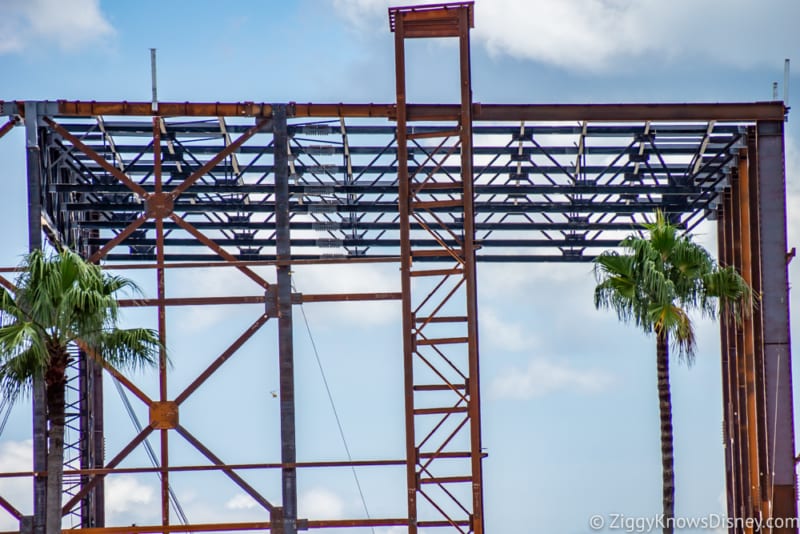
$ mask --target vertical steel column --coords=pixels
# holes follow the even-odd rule
[[[761,278],[762,282],[761,308],[763,315],[764,375],[766,394],[766,410],[768,442],[768,467],[771,473],[772,518],[797,518],[797,510],[791,364],[788,277],[786,250],[786,222],[783,121],[759,121],[756,126],[758,185],[758,198]],[[780,533],[797,532],[797,528],[776,528],[772,532]]]
[[[284,465],[282,469],[283,534],[295,534],[297,530],[297,500],[296,467],[286,465],[296,463],[295,409],[292,308],[291,266],[284,263],[277,266],[277,287],[280,394],[281,445],[281,461]],[[289,179],[288,149],[287,108],[285,104],[275,104],[273,108],[273,136],[276,219],[276,254],[278,260],[289,260],[291,256],[290,234]]]
[[[38,126],[39,116],[36,102],[25,102],[26,152],[27,162],[29,252],[42,248],[42,188],[41,149],[39,145]],[[44,473],[47,469],[47,424],[44,379],[38,375],[34,378],[32,399],[33,403],[33,470],[37,473]],[[45,534],[46,497],[46,478],[40,474],[34,478],[33,511],[32,529],[35,534]]]
[[[759,518],[759,493],[756,489],[758,480],[757,449],[754,421],[751,416],[750,405],[749,362],[746,331],[744,327],[733,320],[728,320],[728,326],[735,349],[732,354],[735,359],[736,419],[736,438],[739,442],[739,459],[738,468],[742,503],[738,518]],[[729,264],[735,268],[744,278],[745,274],[744,264],[746,260],[745,253],[749,246],[744,230],[745,222],[749,223],[749,218],[743,205],[742,174],[746,178],[748,165],[746,158],[741,158],[738,172],[734,173],[729,195],[725,196],[729,205],[731,216],[729,220],[730,238]],[[753,532],[753,528],[748,526],[742,530],[748,534]]]
[[[749,320],[753,328],[755,385],[756,417],[758,444],[757,456],[760,467],[760,495],[762,515],[768,515],[770,508],[770,492],[769,487],[771,478],[769,466],[769,462],[766,408],[766,393],[764,381],[763,313],[760,305],[756,305]],[[755,131],[753,127],[747,136],[748,148],[748,198],[750,221],[750,264],[753,294],[762,295],[762,288],[760,236],[760,215],[758,207],[759,203],[758,169],[755,163],[757,151]]]
[[[464,274],[466,285],[469,378],[467,384],[469,403],[472,486],[472,526],[474,534],[484,534],[482,468],[483,452],[481,430],[478,321],[477,286],[477,273],[474,241],[475,237],[474,216],[472,105],[470,41],[469,37],[470,23],[470,14],[466,8],[459,11],[459,42],[461,97],[460,137],[461,151],[461,171],[463,187],[464,219],[463,245],[464,249]]]
[[[723,441],[726,471],[726,488],[727,506],[726,510],[729,517],[736,517],[738,508],[738,474],[737,469],[738,461],[737,442],[734,438],[734,420],[735,416],[734,403],[734,397],[735,389],[732,385],[732,374],[735,363],[731,357],[731,353],[729,341],[729,321],[723,313],[720,323],[721,359],[723,405]],[[723,265],[729,264],[727,240],[729,215],[727,202],[723,200],[722,206],[719,210],[719,222],[717,228],[717,241],[719,262]],[[730,529],[729,534],[735,534],[735,530]]]
[[[395,33],[397,112],[397,152],[401,262],[407,484],[409,533],[416,533],[421,529],[440,527],[456,532],[482,534],[484,530],[479,376],[472,139],[472,101],[470,67],[469,31],[472,26],[472,2],[463,2],[403,8],[389,8],[390,26]],[[405,38],[459,38],[460,84],[460,107],[436,118],[451,123],[441,129],[419,132],[408,129]],[[408,167],[409,147],[412,143],[425,152],[435,170],[415,169],[412,174]],[[457,179],[451,174],[444,175],[437,170],[451,157],[459,157],[460,171]],[[445,208],[456,221],[462,222],[461,232],[452,229],[440,216]],[[449,268],[423,268],[427,261],[450,264]],[[423,235],[437,244],[430,245],[414,238]],[[437,139],[432,145],[417,141]],[[455,187],[459,192],[441,192]]]
[[[102,367],[81,351],[79,366],[80,426],[81,469],[95,469],[103,467],[104,451]],[[83,528],[104,527],[104,479],[99,479],[81,502],[81,524]],[[81,487],[94,478],[85,474],[81,478]]]
[[[156,279],[158,304],[157,309],[157,327],[161,348],[159,352],[159,403],[168,403],[168,379],[166,347],[167,339],[167,311],[164,302],[166,297],[165,266],[165,245],[164,214],[150,206],[149,201],[148,206],[149,215],[154,215],[156,228]],[[169,467],[169,427],[159,428],[160,440],[160,487],[162,526],[170,525]],[[159,199],[163,193],[161,139],[161,118],[153,115],[153,165],[154,187],[153,199]]]
[[[404,380],[407,495],[408,523],[408,534],[417,534],[417,489],[418,485],[416,470],[417,459],[413,404],[414,386],[413,369],[413,353],[414,347],[412,330],[414,325],[411,302],[411,267],[412,261],[410,244],[409,191],[408,160],[406,108],[404,23],[402,17],[397,17],[395,31],[395,51],[397,114],[397,168],[399,192],[398,197],[401,255],[402,329]]]

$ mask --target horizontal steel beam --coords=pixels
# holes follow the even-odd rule
[[[473,119],[477,121],[648,121],[706,121],[710,120],[733,121],[783,120],[787,111],[783,103],[774,101],[749,103],[664,103],[640,104],[473,104]],[[84,117],[103,115],[115,116],[254,117],[267,117],[272,115],[272,104],[249,102],[217,103],[159,102],[154,111],[152,102],[109,102],[60,100],[54,103],[59,116]],[[352,104],[290,103],[288,107],[290,115],[296,117],[381,117],[394,120],[397,113],[395,104]],[[456,119],[461,108],[457,105],[410,105],[406,105],[408,121]],[[0,101],[0,115],[24,115],[24,101]]]

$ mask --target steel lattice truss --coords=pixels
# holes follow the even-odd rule
[[[742,123],[707,122],[577,123],[519,123],[474,126],[476,240],[478,261],[589,261],[601,250],[611,247],[658,208],[670,213],[673,220],[691,228],[716,208],[717,193],[724,187],[742,137]],[[396,128],[379,120],[334,118],[327,121],[291,120],[289,129],[292,259],[397,256],[399,248]],[[201,168],[209,171],[175,198],[174,211],[240,260],[275,260],[275,186],[269,124],[253,133],[253,124],[234,119],[216,118],[205,120],[161,119],[161,151],[165,190],[172,189]],[[145,213],[145,204],[133,190],[75,146],[82,143],[132,179],[143,191],[154,191],[152,122],[98,116],[94,119],[60,120],[61,128],[48,131],[45,141],[47,209],[59,234],[82,247],[102,247]],[[408,164],[411,173],[422,173],[436,184],[436,198],[455,198],[460,154],[458,146],[442,150],[437,139],[420,136],[410,144]],[[211,261],[220,258],[177,225],[165,222],[166,259],[170,261]],[[155,222],[147,221],[119,242],[128,250],[117,248],[108,255],[108,260],[155,260]],[[443,205],[433,209],[455,234],[464,230],[458,212]],[[416,247],[437,246],[423,231],[410,236]],[[217,162],[213,157],[242,137],[247,138],[236,150]],[[440,125],[415,123],[411,131],[423,134],[443,129]]]
[[[397,104],[261,104],[255,103],[1,102],[0,115],[9,116],[0,136],[24,121],[27,145],[30,249],[41,248],[43,232],[57,246],[66,245],[110,269],[138,268],[155,274],[155,293],[120,305],[154,308],[161,342],[169,340],[167,310],[171,306],[259,305],[252,321],[179,392],[168,388],[167,355],[160,353],[156,392],[79,352],[71,375],[69,428],[79,435],[67,444],[64,512],[84,532],[172,532],[265,530],[288,534],[307,529],[405,526],[411,534],[431,531],[484,534],[476,275],[476,262],[587,262],[636,230],[658,209],[689,231],[703,220],[718,218],[721,263],[736,266],[761,295],[761,307],[739,325],[722,321],[722,356],[728,514],[740,518],[796,516],[792,390],[789,342],[783,136],[783,103],[596,105],[483,105],[472,103],[468,33],[474,22],[472,2],[390,9],[390,27],[395,36]],[[405,458],[297,461],[292,310],[296,303],[401,300]],[[230,465],[178,417],[186,402],[267,323],[277,323],[281,461]],[[307,468],[404,467],[405,517],[300,518],[297,507],[297,473]],[[460,104],[406,104],[404,42],[407,38],[459,38]],[[220,473],[254,500],[264,521],[190,525],[174,498],[170,477],[201,471]],[[296,294],[289,270],[296,264],[399,263],[401,293]],[[161,492],[159,526],[105,527],[104,480],[121,472],[158,475]],[[166,270],[213,266],[235,269],[254,283],[252,296],[175,296],[166,283]],[[148,409],[147,426],[135,421],[136,435],[117,450],[104,451],[103,372]],[[19,521],[23,532],[42,532],[47,440],[42,388],[33,390],[33,472],[4,474],[34,480],[34,514],[27,516],[0,495],[0,506]],[[281,492],[263,493],[253,479],[270,470],[280,471]],[[175,465],[176,441],[202,457],[200,465]],[[129,465],[131,452],[144,447],[153,467]],[[11,282],[0,275],[0,284],[13,290]],[[275,280],[263,273],[274,266]],[[185,354],[171,355],[176,366]]]

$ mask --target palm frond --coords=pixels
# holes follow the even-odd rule
[[[626,253],[604,252],[595,261],[595,276],[598,282],[594,294],[595,307],[613,309],[621,321],[633,323],[645,332],[663,333],[672,339],[678,355],[690,364],[693,359],[695,347],[694,331],[689,313],[695,309],[710,317],[716,317],[721,313],[729,313],[737,321],[753,307],[754,299],[751,288],[732,267],[720,268],[706,249],[692,241],[691,236],[680,234],[677,227],[671,224],[662,212],[656,211],[655,222],[642,224],[649,234],[644,238],[633,234],[619,243]]]
[[[9,395],[16,395],[30,387],[31,377],[46,370],[50,364],[49,348],[66,346],[72,340],[83,337],[99,358],[106,358],[117,367],[137,368],[157,363],[157,356],[163,349],[159,344],[157,335],[153,331],[144,329],[121,330],[117,328],[118,312],[117,292],[123,290],[138,291],[134,283],[122,277],[106,275],[99,266],[88,263],[72,251],[65,249],[50,255],[38,249],[24,257],[13,295],[3,288],[0,294],[0,387]]]
[[[126,368],[134,370],[145,367],[155,365],[159,362],[157,356],[162,348],[156,331],[143,328],[136,328],[132,329],[117,329],[101,332],[100,334],[84,340],[92,353],[120,369]]]

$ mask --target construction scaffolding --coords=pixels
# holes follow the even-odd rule
[[[477,262],[589,262],[604,249],[611,248],[660,208],[676,226],[690,230],[705,220],[718,220],[720,263],[735,266],[761,295],[761,306],[739,326],[724,321],[721,328],[728,508],[729,517],[797,517],[788,301],[783,130],[786,109],[782,103],[558,105],[483,105],[472,102],[468,35],[473,23],[472,2],[389,10],[396,45],[397,101],[391,104],[185,103],[46,101],[0,102],[0,114],[9,118],[0,133],[25,125],[27,147],[30,248],[42,248],[44,235],[51,243],[72,248],[108,269],[146,271],[155,281],[155,294],[121,304],[153,310],[162,341],[171,339],[166,311],[176,306],[261,305],[253,322],[181,392],[172,395],[167,387],[170,369],[162,354],[157,395],[147,394],[132,377],[83,357],[75,371],[77,440],[65,471],[65,514],[74,514],[80,532],[193,532],[267,530],[289,534],[305,529],[398,526],[417,532],[484,533],[476,274]],[[303,302],[400,301],[403,352],[405,419],[405,458],[297,462],[292,308]],[[181,422],[182,405],[269,321],[277,323],[281,450],[279,463],[228,464]],[[406,517],[315,519],[297,517],[297,477],[303,470],[350,467],[405,468]],[[177,512],[171,512],[170,478],[178,472],[218,470],[262,507],[269,520],[218,524],[175,524]],[[461,101],[454,105],[417,105],[406,101],[405,40],[411,38],[458,38]],[[387,263],[400,266],[401,292],[302,294],[292,289],[292,266]],[[130,527],[105,525],[104,480],[122,472],[159,474],[161,524]],[[120,450],[103,451],[103,373],[109,373],[149,412],[149,422]],[[167,271],[200,267],[232,269],[253,283],[251,295],[175,297],[166,281]],[[34,472],[13,474],[34,479],[34,516],[23,516],[18,505],[0,498],[0,507],[20,521],[22,531],[42,532],[46,437],[42,397],[34,395]],[[252,472],[280,470],[280,504],[269,499],[251,483]],[[179,438],[205,458],[203,464],[175,465],[169,452]],[[120,467],[151,436],[159,444],[151,455],[157,466]],[[176,367],[184,356],[176,346],[170,358]]]

